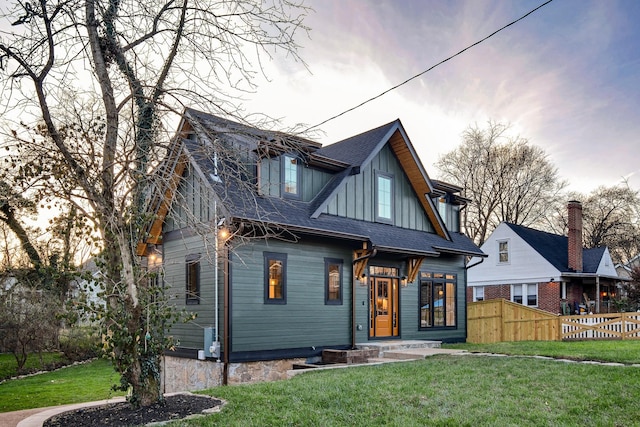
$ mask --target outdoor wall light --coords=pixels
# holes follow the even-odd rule
[[[360,276],[357,278],[361,286],[365,286],[366,284],[366,274],[364,273],[362,273],[361,276]]]
[[[401,279],[401,286],[403,287],[407,287],[408,285],[408,280],[407,276],[402,276]]]
[[[229,237],[229,232],[227,228],[220,228],[218,232],[218,236],[220,239],[225,240]]]

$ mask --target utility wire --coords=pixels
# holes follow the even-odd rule
[[[492,37],[503,30],[520,21],[553,1],[554,0],[548,0],[519,18],[502,27],[480,40],[472,44],[423,71],[390,88],[375,96],[366,100],[355,106],[348,109],[300,132],[302,133],[307,132],[312,129],[316,128],[359,108],[370,102],[371,102],[400,87],[432,70],[450,60],[460,55],[466,51],[478,45]]]

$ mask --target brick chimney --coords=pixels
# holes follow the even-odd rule
[[[583,272],[583,255],[582,232],[582,206],[580,201],[568,201],[568,267],[577,272]]]

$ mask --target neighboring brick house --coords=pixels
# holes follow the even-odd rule
[[[502,298],[554,313],[569,314],[589,312],[597,313],[615,311],[612,301],[619,292],[617,285],[619,279],[608,249],[604,247],[585,249],[582,245],[582,207],[580,202],[570,201],[568,205],[569,217],[569,236],[562,236],[504,222],[497,227],[481,248],[489,257],[482,262],[479,258],[471,261],[468,276],[467,300],[474,301]]]

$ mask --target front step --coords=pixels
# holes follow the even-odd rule
[[[424,349],[437,349],[441,347],[441,341],[408,340],[404,340],[400,341],[386,341],[370,342],[356,345],[362,349],[378,350],[377,358],[389,358],[405,360],[409,360],[424,357],[411,357],[406,354],[411,354],[410,350],[416,350],[419,354],[419,350]]]
[[[354,364],[367,363],[368,359],[373,357],[377,357],[378,352],[374,349],[366,349],[344,350],[326,349],[322,351],[322,362],[329,364],[339,363],[348,364]]]

